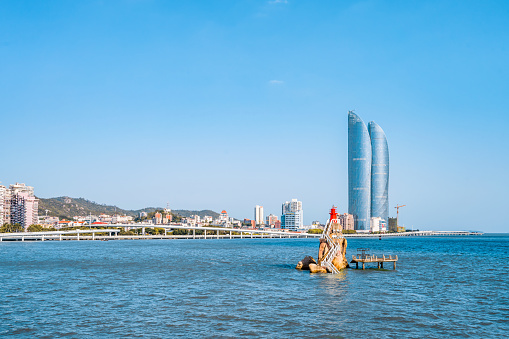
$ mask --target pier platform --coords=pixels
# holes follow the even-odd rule
[[[370,249],[358,249],[358,252],[362,252],[356,256],[352,254],[352,261],[349,263],[356,263],[356,269],[360,268],[359,267],[359,263],[362,263],[362,268],[364,271],[366,263],[377,263],[377,268],[383,268],[383,264],[386,262],[392,262],[394,271],[396,268],[396,263],[398,260],[398,256],[388,255],[389,256],[383,255],[380,257],[376,255],[371,255],[366,253]]]

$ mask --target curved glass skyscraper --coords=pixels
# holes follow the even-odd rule
[[[387,140],[384,132],[380,126],[372,121],[368,124],[369,133],[371,141],[372,158],[371,167],[371,217],[379,217],[386,222],[385,223],[388,227],[389,210],[388,199],[389,177],[389,153]]]
[[[348,154],[349,198],[349,205],[348,212],[354,216],[354,228],[357,230],[370,230],[371,201],[371,176],[372,148],[370,136],[367,128],[361,118],[351,111],[348,114]]]

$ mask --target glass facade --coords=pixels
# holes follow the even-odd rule
[[[348,210],[354,217],[354,226],[355,230],[370,230],[371,199],[371,175],[372,149],[370,137],[368,130],[361,118],[351,111],[348,114],[348,191],[349,205]]]
[[[389,180],[389,153],[387,140],[384,132],[381,127],[372,121],[368,125],[371,142],[372,155],[371,172],[371,217],[380,217],[388,226],[389,210],[388,198]]]

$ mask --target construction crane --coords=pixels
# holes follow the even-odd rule
[[[397,220],[396,225],[399,226],[399,208],[407,206],[405,205],[398,205],[395,207],[397,210]]]

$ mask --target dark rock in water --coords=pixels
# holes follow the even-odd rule
[[[307,256],[297,264],[296,269],[307,270],[311,269],[309,267],[310,264],[316,264],[316,262],[314,258],[310,256]]]

